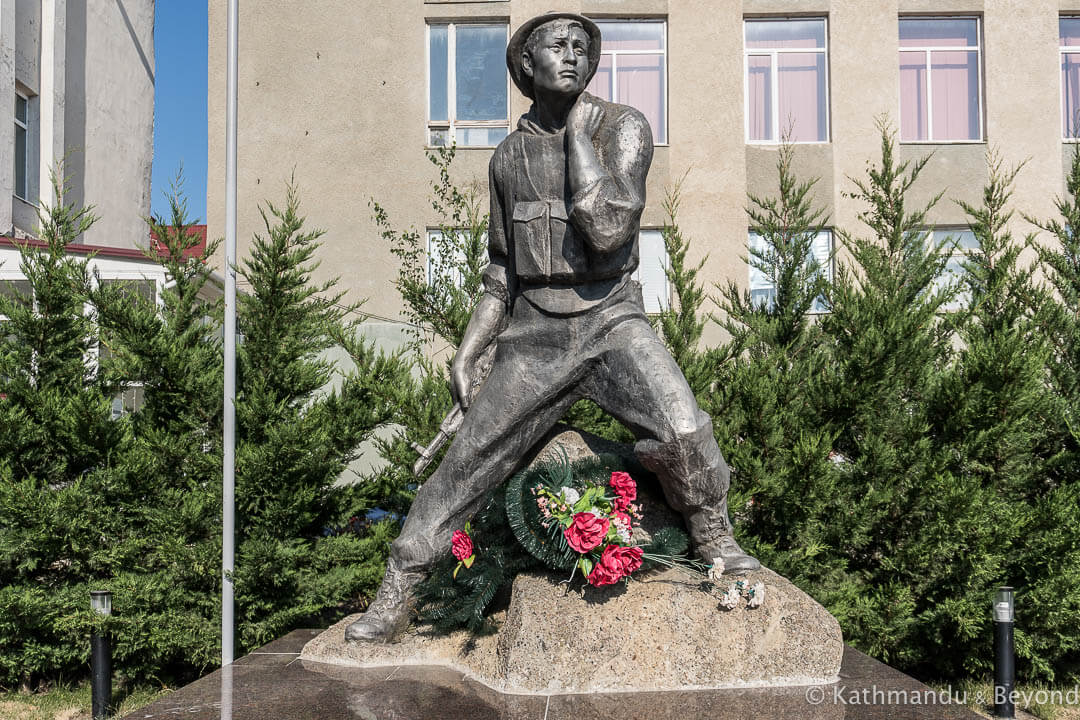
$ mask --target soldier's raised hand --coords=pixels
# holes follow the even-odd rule
[[[567,133],[573,136],[593,137],[599,128],[604,116],[604,110],[592,97],[583,92],[578,98],[568,114],[566,121]]]

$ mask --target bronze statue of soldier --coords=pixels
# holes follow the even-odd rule
[[[707,562],[722,557],[727,572],[744,572],[760,566],[735,543],[727,507],[729,471],[714,438],[711,420],[700,408],[681,371],[646,319],[640,287],[631,277],[638,264],[640,219],[653,149],[651,129],[639,110],[605,101],[584,92],[599,63],[601,34],[594,22],[574,13],[550,13],[524,22],[509,42],[506,62],[515,85],[535,102],[513,132],[497,146],[490,163],[489,264],[484,273],[484,292],[472,316],[452,366],[452,391],[465,416],[441,464],[417,493],[399,537],[393,544],[384,580],[369,610],[345,631],[348,640],[389,642],[409,624],[411,590],[438,558],[449,552],[451,535],[476,513],[485,494],[511,476],[527,453],[578,399],[589,398],[636,434],[635,452],[642,464],[657,475],[669,504],[683,514],[697,554]],[[476,388],[477,361],[493,341],[496,349],[488,377]]]

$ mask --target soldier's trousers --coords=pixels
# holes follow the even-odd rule
[[[637,439],[635,452],[640,462],[658,476],[669,505],[683,514],[695,545],[708,544],[731,531],[726,501],[730,473],[714,439],[710,417],[701,411],[680,369],[645,317],[639,285],[631,282],[602,304],[579,315],[560,317],[547,316],[521,297],[516,300],[508,327],[499,335],[493,367],[472,403],[440,466],[418,491],[400,535],[390,553],[402,571],[423,570],[449,551],[451,535],[474,515],[486,493],[507,479],[519,466],[528,452],[579,398],[589,398],[631,430]]]

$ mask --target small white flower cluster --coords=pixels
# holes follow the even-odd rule
[[[730,588],[720,597],[720,606],[727,610],[732,610],[741,602],[741,595],[735,584],[732,584]]]
[[[725,565],[723,559],[720,557],[712,558],[712,563],[707,574],[708,580],[714,582],[719,582],[725,570]]]
[[[629,544],[632,538],[632,531],[631,526],[627,523],[623,522],[620,518],[617,517],[612,521],[613,523],[620,541],[624,543]]]
[[[739,580],[729,586],[728,590],[720,597],[720,606],[727,610],[731,610],[738,606],[745,596],[747,608],[757,608],[762,605],[765,595],[765,587],[761,580],[748,588],[745,580]]]
[[[763,603],[765,594],[765,588],[762,582],[759,581],[752,586],[749,591],[749,596],[747,606],[751,608],[757,608]]]

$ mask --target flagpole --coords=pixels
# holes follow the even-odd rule
[[[229,0],[227,24],[228,43],[227,64],[225,243],[224,379],[223,458],[222,635],[222,666],[228,666],[233,662],[234,648],[234,589],[232,577],[234,565],[235,505],[235,405],[236,383],[236,257],[237,211],[237,148],[238,0]]]

